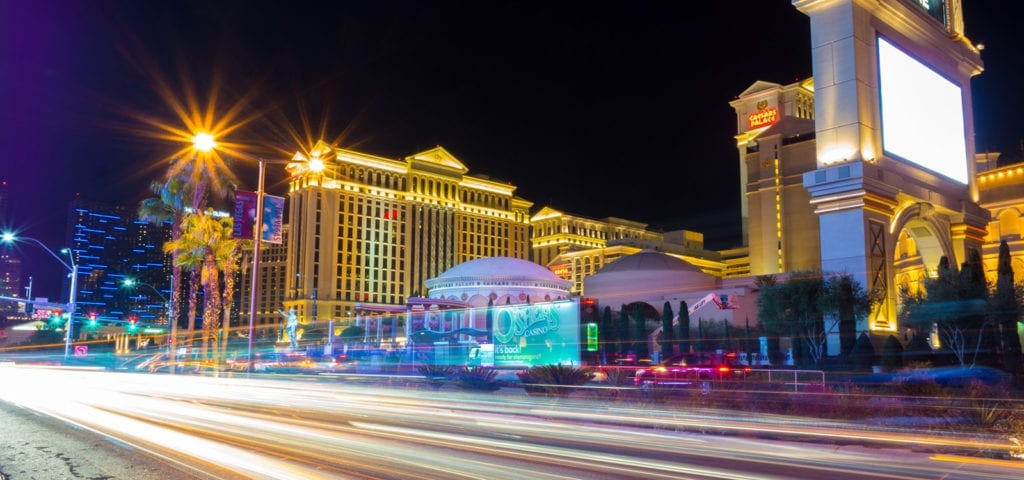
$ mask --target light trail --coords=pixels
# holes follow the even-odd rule
[[[1024,475],[1024,462],[991,462],[918,449],[946,447],[985,449],[1007,448],[996,439],[868,429],[851,424],[729,412],[686,412],[662,405],[633,405],[582,398],[554,399],[527,396],[520,392],[482,393],[353,384],[307,377],[297,380],[179,375],[154,375],[0,365],[0,399],[61,419],[148,452],[161,459],[191,466],[215,478],[294,479],[376,478],[415,479],[641,479],[796,479],[800,478],[871,479],[1017,479]],[[808,443],[761,440],[762,435],[808,439]],[[866,441],[872,448],[848,445],[852,441]],[[700,435],[701,430],[719,432],[725,435]],[[847,446],[833,445],[840,438]]]

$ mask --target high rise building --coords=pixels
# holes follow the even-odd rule
[[[601,219],[592,219],[562,212],[550,207],[542,207],[531,219],[531,242],[534,261],[549,268],[563,279],[572,281],[571,293],[585,296],[584,279],[600,270],[604,266],[624,256],[631,255],[643,250],[656,250],[680,258],[708,273],[720,278],[726,275],[726,266],[718,252],[705,250],[703,233],[686,230],[664,232],[650,231],[644,223],[612,217]]]
[[[741,176],[744,245],[733,253],[748,249],[749,275],[782,274],[812,268],[851,275],[866,289],[884,300],[856,330],[871,333],[876,341],[898,331],[897,293],[901,287],[918,288],[926,276],[934,275],[941,256],[955,265],[965,262],[971,249],[981,252],[988,280],[994,282],[999,241],[1008,241],[1016,276],[1024,272],[1024,243],[1021,239],[1024,204],[1022,165],[995,161],[999,154],[975,154],[970,78],[982,72],[980,50],[965,37],[959,0],[932,1],[927,8],[920,2],[886,1],[869,5],[851,0],[798,0],[793,5],[810,17],[815,77],[786,85],[757,81],[729,103],[737,113],[737,145]]]
[[[277,310],[282,309],[286,299],[296,298],[296,291],[287,289],[288,283],[286,273],[288,246],[290,234],[290,225],[285,225],[282,232],[282,243],[278,244],[261,242],[261,253],[259,267],[259,289],[256,297],[258,302],[253,326],[256,339],[281,339],[281,334],[285,319]],[[238,306],[237,316],[228,311],[225,316],[231,324],[231,331],[248,333],[248,321],[250,317],[252,254],[252,244],[244,251],[239,271],[239,281],[236,285],[237,297],[234,304]]]
[[[257,318],[269,322],[278,310],[294,307],[305,330],[313,323],[322,327],[333,319],[336,331],[354,322],[359,306],[404,306],[408,298],[426,294],[426,280],[437,276],[456,265],[473,259],[498,256],[529,259],[529,210],[533,203],[514,195],[515,186],[480,175],[470,175],[468,168],[441,146],[396,160],[334,147],[320,141],[307,155],[299,153],[289,169],[287,262],[283,277],[265,278],[279,287],[275,294],[284,293],[284,301],[266,300],[257,305]],[[308,167],[323,165],[323,170]]]
[[[7,297],[25,298],[26,292],[22,292],[22,276],[21,261],[8,249],[0,250],[0,296]],[[10,227],[8,207],[9,190],[6,180],[0,178],[0,231]],[[0,303],[0,317],[12,317],[20,312],[24,312],[24,305],[16,302],[4,301]]]
[[[170,298],[170,277],[171,269],[169,257],[162,252],[162,245],[170,239],[170,228],[140,221],[134,208],[77,200],[69,208],[67,237],[79,269],[77,304],[78,315],[96,316],[101,321],[125,321],[134,316],[139,322],[161,325],[167,325],[167,305],[164,299]],[[133,288],[124,287],[126,277],[140,283]],[[64,292],[69,289],[69,281],[65,280]]]

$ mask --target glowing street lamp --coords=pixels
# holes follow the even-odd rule
[[[317,173],[324,171],[325,166],[317,152],[310,159],[298,152],[291,160],[267,160],[262,157],[258,158],[258,181],[256,195],[256,209],[253,228],[253,256],[251,268],[247,362],[247,371],[251,373],[253,369],[253,349],[255,333],[256,310],[259,288],[259,275],[260,251],[263,233],[264,190],[265,180],[265,165],[269,163],[287,165],[287,169],[297,172],[305,170]]]
[[[204,152],[211,152],[216,146],[216,142],[212,134],[204,132],[200,132],[193,136],[192,141],[194,149]]]
[[[129,288],[133,288],[137,285],[148,287],[150,289],[162,300],[167,309],[168,322],[170,319],[170,303],[166,296],[161,293],[157,288],[150,284],[136,280],[132,278],[126,277],[122,282],[123,286]]]
[[[50,254],[68,270],[70,274],[70,286],[69,301],[67,311],[69,315],[65,335],[65,351],[64,356],[66,360],[70,357],[71,343],[73,336],[73,325],[76,306],[78,266],[70,249],[66,248],[61,249],[61,253],[67,255],[69,261],[65,262],[62,258],[37,239],[29,237],[20,237],[11,232],[4,232],[0,237],[0,242],[7,244],[11,244],[18,241],[24,241],[33,242]]]
[[[265,173],[265,167],[266,163],[281,164],[290,164],[292,161],[268,160],[258,157],[258,182],[256,194],[256,208],[253,229],[253,255],[251,271],[248,336],[247,359],[247,372],[251,373],[253,369],[253,348],[255,332],[256,314],[256,308],[258,299],[260,251],[263,234],[263,220]]]

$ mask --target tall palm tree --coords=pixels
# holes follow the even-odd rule
[[[144,199],[140,203],[138,210],[138,219],[154,225],[171,224],[171,241],[177,240],[181,234],[181,221],[185,211],[184,202],[187,195],[185,177],[173,176],[162,182],[155,181],[150,184],[150,190],[157,196]],[[172,343],[176,340],[181,298],[181,267],[172,254],[171,291],[170,304],[168,310],[169,333],[172,345],[172,355],[176,346]]]
[[[221,351],[226,353],[230,333],[229,329],[235,289],[235,273],[240,269],[240,261],[243,249],[247,247],[251,248],[252,241],[245,240],[233,239],[231,243],[232,247],[224,259],[219,258],[218,262],[220,263],[224,278],[224,287],[222,299],[222,318],[223,330]],[[233,221],[229,217],[227,220],[232,222],[229,226],[229,231],[233,227]]]
[[[202,349],[202,357],[207,358],[210,339],[214,338],[220,324],[222,302],[220,276],[222,267],[229,257],[237,242],[231,236],[232,220],[224,218],[218,219],[212,215],[212,209],[207,212],[189,215],[184,227],[191,242],[190,246],[199,262],[198,266],[200,287],[204,293]]]
[[[206,247],[205,234],[203,230],[207,221],[207,216],[201,213],[190,213],[185,215],[181,223],[181,233],[178,238],[167,243],[163,246],[165,253],[170,253],[176,266],[189,270],[189,277],[188,300],[189,304],[188,317],[188,331],[186,343],[187,354],[191,355],[200,286],[203,264],[206,258]]]

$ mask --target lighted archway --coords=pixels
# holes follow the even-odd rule
[[[953,252],[948,221],[936,212],[933,206],[924,202],[912,204],[896,213],[890,226],[890,232],[897,241],[897,245],[894,251],[897,274],[906,273],[906,270],[923,266],[925,275],[934,275],[942,256],[946,256],[953,264],[957,260]],[[919,261],[911,261],[915,256]]]

